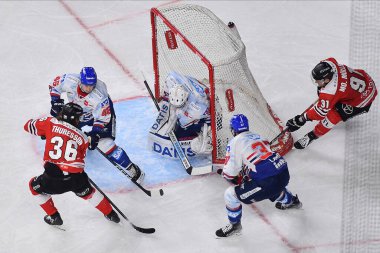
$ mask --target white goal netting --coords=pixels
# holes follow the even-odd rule
[[[223,163],[227,144],[232,136],[229,129],[229,121],[233,114],[243,113],[249,118],[251,130],[265,137],[270,141],[280,133],[282,129],[278,118],[272,111],[259,89],[249,69],[246,57],[245,47],[238,34],[232,30],[209,10],[200,6],[189,4],[175,4],[151,10],[153,56],[155,76],[155,94],[157,99],[163,95],[162,88],[165,83],[165,78],[169,72],[175,71],[181,74],[193,77],[209,87],[211,121],[213,144],[213,163]],[[293,141],[289,133],[285,133],[272,148],[282,154],[286,153],[292,146]]]
[[[342,243],[341,252],[346,253],[376,253],[380,252],[380,121],[379,98],[377,97],[368,114],[354,118],[346,123],[346,133],[345,156],[343,200],[342,223],[342,228],[341,235]],[[356,68],[361,68],[367,71],[372,77],[378,88],[380,84],[380,1],[353,1],[351,7],[350,56],[350,66]]]

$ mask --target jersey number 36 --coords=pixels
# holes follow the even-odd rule
[[[56,136],[51,139],[51,143],[54,144],[53,148],[54,149],[49,151],[49,155],[51,159],[56,160],[63,158],[67,161],[72,161],[76,159],[77,153],[77,149],[78,145],[75,141],[71,140],[69,140],[65,143],[62,137],[58,136]]]

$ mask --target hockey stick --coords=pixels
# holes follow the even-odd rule
[[[288,127],[285,127],[272,141],[271,140],[269,144],[271,145],[282,135],[286,132],[288,131]],[[303,114],[308,111],[311,107],[313,107],[318,100],[318,99],[313,103],[305,110],[300,114]]]
[[[108,197],[92,180],[88,177],[89,180],[92,185],[107,199],[112,206],[125,220],[129,222],[130,225],[138,231],[142,233],[151,234],[155,232],[155,228],[143,228],[135,225],[130,221],[129,220],[120,210]]]
[[[186,155],[182,149],[181,145],[178,140],[173,130],[171,130],[168,134],[169,137],[172,143],[174,148],[178,155],[186,171],[189,175],[199,175],[206,174],[212,172],[212,165],[199,167],[193,167],[190,163]],[[154,103],[158,111],[160,111],[160,109],[158,103],[153,94],[149,86],[143,73],[142,71],[142,73],[143,77],[145,86],[148,91],[150,96]]]
[[[137,182],[134,180],[132,178],[121,166],[112,160],[103,152],[97,147],[98,152],[103,156],[110,162],[121,172],[126,176],[137,186],[145,193],[149,196],[152,197],[162,196],[164,193],[162,189],[156,190],[148,190],[146,189]]]

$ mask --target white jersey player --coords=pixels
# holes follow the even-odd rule
[[[299,208],[303,205],[296,196],[286,189],[290,178],[287,163],[283,157],[270,149],[269,142],[258,135],[249,131],[248,119],[242,114],[238,114],[231,117],[230,124],[231,131],[234,137],[229,143],[226,150],[225,164],[222,173],[223,177],[236,185],[230,187],[226,190],[224,195],[229,223],[228,225],[216,231],[216,235],[218,238],[231,236],[240,232],[242,228],[241,223],[242,211],[242,207],[241,203],[250,204],[267,199],[272,201],[277,201],[275,207],[282,210],[292,208]]]
[[[83,114],[80,119],[80,128],[87,125],[92,127],[91,131],[86,134],[89,136],[96,136],[99,138],[91,138],[91,140],[96,140],[100,138],[99,143],[91,143],[92,147],[97,147],[113,161],[126,169],[132,177],[132,179],[140,183],[144,179],[144,174],[137,165],[133,164],[124,150],[114,142],[115,138],[116,120],[116,116],[114,110],[112,101],[108,94],[106,86],[104,82],[98,79],[94,68],[90,67],[84,67],[79,74],[64,74],[61,76],[57,76],[49,86],[52,106],[51,111],[51,116],[57,116],[62,108],[64,101],[61,97],[62,93],[66,93],[69,102],[75,103],[79,105],[83,108]]]
[[[173,130],[179,140],[191,140],[191,150],[189,156],[196,154],[208,154],[212,152],[212,147],[210,134],[211,130],[209,126],[210,124],[209,99],[207,87],[195,79],[189,76],[185,76],[173,71],[169,73],[165,81],[164,94],[160,103],[160,111],[157,118],[150,131],[150,138],[153,139],[153,150],[160,144],[160,149],[169,143],[168,133]]]

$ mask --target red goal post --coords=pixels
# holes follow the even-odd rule
[[[280,119],[275,115],[261,93],[249,69],[245,52],[245,47],[238,34],[233,31],[209,10],[201,6],[190,4],[175,4],[151,9],[153,64],[155,79],[155,96],[158,100],[163,94],[162,88],[168,73],[174,71],[197,79],[209,88],[211,124],[213,147],[212,157],[213,163],[219,164],[223,163],[227,144],[232,137],[229,128],[229,121],[233,114],[242,113],[248,117],[250,125],[250,130],[261,135],[270,141],[274,138],[283,130]],[[276,151],[283,155],[292,148],[293,140],[289,132],[285,132],[271,147]]]

